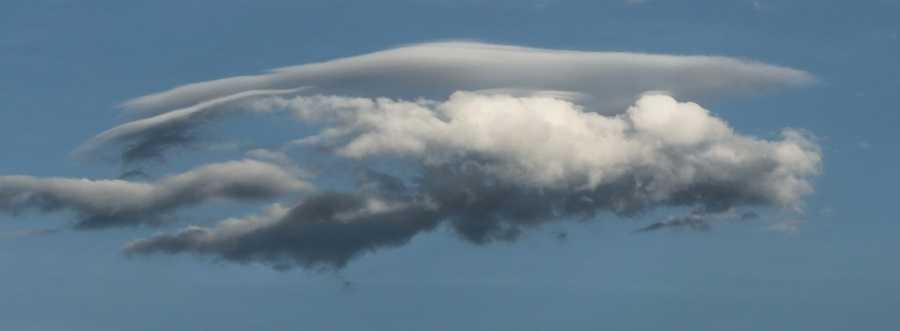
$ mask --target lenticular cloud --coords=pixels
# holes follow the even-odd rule
[[[246,152],[251,159],[201,166],[181,174],[150,181],[102,180],[0,176],[0,212],[16,215],[28,212],[63,212],[76,217],[78,227],[87,229],[156,224],[182,209],[215,201],[265,201],[271,205],[259,214],[230,218],[211,224],[199,224],[129,242],[124,251],[130,255],[167,254],[196,254],[239,263],[261,263],[276,267],[342,268],[359,256],[386,248],[403,246],[417,235],[445,226],[474,244],[516,240],[523,232],[552,222],[633,217],[649,211],[689,210],[689,216],[676,215],[638,230],[644,232],[665,228],[709,229],[709,221],[756,214],[756,209],[801,210],[803,199],[814,191],[811,180],[821,171],[822,155],[815,141],[801,130],[783,129],[778,136],[761,138],[743,134],[696,102],[806,84],[814,80],[810,74],[794,69],[716,56],[685,56],[552,50],[466,42],[447,42],[413,45],[363,55],[279,69],[261,75],[234,77],[190,84],[130,100],[123,105],[137,118],[97,135],[76,151],[78,156],[92,156],[112,149],[125,164],[162,157],[171,149],[190,145],[210,123],[232,115],[286,113],[313,130],[313,134],[299,135],[276,150],[256,149]],[[305,162],[320,157],[347,164],[320,178],[310,177],[290,153],[303,153]],[[355,176],[356,184],[336,186],[334,180]],[[351,173],[340,173],[340,169],[357,169]]]
[[[716,56],[683,56],[617,52],[593,52],[544,49],[472,42],[439,42],[412,45],[351,57],[276,69],[264,74],[234,77],[190,84],[133,99],[124,104],[125,108],[137,109],[151,114],[192,105],[202,101],[252,90],[312,87],[316,93],[367,97],[418,98],[442,99],[459,90],[509,89],[516,91],[564,91],[583,96],[612,112],[619,111],[630,103],[634,96],[648,90],[663,90],[690,100],[721,95],[743,94],[766,89],[805,85],[815,80],[808,73],[795,69]]]

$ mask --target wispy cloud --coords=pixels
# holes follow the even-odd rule
[[[60,231],[59,229],[43,228],[36,228],[32,229],[23,229],[12,231],[0,232],[0,240],[9,240],[25,238],[32,237],[39,237],[51,235],[56,233]]]
[[[297,178],[293,173],[278,166],[253,160],[243,160],[207,165],[184,173],[164,178],[155,182],[141,182],[121,180],[96,180],[65,178],[41,178],[29,176],[0,176],[0,212],[11,214],[33,211],[46,213],[64,211],[74,212],[79,220],[77,224],[78,228],[103,228],[130,225],[160,223],[162,217],[181,208],[201,204],[207,201],[217,199],[244,200],[257,200],[276,197],[289,192],[304,191],[312,188],[309,184]]]
[[[259,90],[245,91],[231,95],[201,102],[195,105],[163,113],[158,115],[129,122],[105,131],[94,137],[76,150],[76,156],[87,158],[93,156],[100,148],[111,144],[116,145],[123,149],[121,156],[122,161],[130,162],[162,157],[163,151],[171,147],[188,145],[195,140],[196,129],[204,124],[222,117],[230,113],[251,112],[255,109],[247,106],[247,102],[261,98],[298,93],[302,88],[283,90]]]
[[[788,219],[769,225],[766,229],[772,232],[785,233],[790,233],[797,232],[800,228],[807,221],[800,219]]]

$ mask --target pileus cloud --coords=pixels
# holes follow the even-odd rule
[[[804,85],[814,81],[811,75],[800,70],[718,56],[682,56],[619,52],[594,52],[544,49],[472,42],[438,42],[411,45],[357,56],[276,69],[264,74],[234,77],[190,84],[133,99],[125,103],[124,107],[152,113],[189,106],[203,101],[252,90],[312,87],[315,93],[364,97],[382,97],[406,99],[419,98],[442,99],[459,90],[512,89],[523,91],[564,91],[577,93],[607,107],[606,111],[616,112],[627,106],[637,94],[651,90],[665,90],[675,96],[692,100],[722,95],[751,93],[757,90]]]

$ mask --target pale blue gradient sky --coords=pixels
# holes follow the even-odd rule
[[[552,1],[455,1],[433,0],[383,1],[122,1],[0,0],[0,174],[104,177],[115,176],[120,168],[112,164],[84,164],[71,159],[71,151],[91,136],[122,121],[115,105],[124,100],[184,83],[257,72],[271,68],[364,53],[403,44],[446,39],[466,39],[549,48],[727,55],[811,71],[822,81],[815,86],[705,105],[741,132],[769,138],[784,126],[806,129],[817,136],[824,153],[824,171],[806,205],[805,223],[792,233],[768,232],[766,220],[721,226],[708,233],[668,232],[634,235],[635,221],[611,219],[549,226],[516,242],[479,247],[456,240],[453,233],[444,230],[416,237],[411,245],[364,256],[337,276],[304,271],[276,272],[262,266],[225,265],[187,256],[125,259],[120,253],[122,243],[158,231],[144,228],[94,232],[65,231],[45,236],[0,239],[0,330],[547,330],[887,330],[897,325],[900,296],[895,186],[900,183],[897,125],[900,121],[896,99],[900,86],[900,1]],[[63,226],[63,215],[0,218],[0,232]],[[188,215],[201,222],[255,209],[251,206],[202,209]],[[267,133],[272,142],[284,141],[290,126]],[[253,128],[225,123],[235,134],[255,134]],[[555,240],[554,231],[567,231],[567,241]],[[180,169],[182,164],[174,161],[161,169]]]

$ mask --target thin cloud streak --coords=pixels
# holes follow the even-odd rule
[[[101,148],[111,144],[121,146],[123,150],[121,160],[127,163],[155,158],[161,158],[164,151],[170,147],[187,145],[194,141],[197,129],[208,122],[213,121],[229,114],[255,111],[252,107],[247,107],[248,102],[256,99],[295,94],[303,90],[303,88],[281,90],[260,90],[244,91],[236,94],[202,102],[192,106],[129,122],[102,132],[85,143],[75,151],[75,155],[82,158],[89,158],[98,153]]]
[[[312,187],[289,171],[278,166],[253,160],[244,160],[206,165],[181,174],[166,177],[155,182],[140,182],[121,180],[97,180],[66,178],[41,178],[29,176],[0,176],[0,212],[15,215],[31,211],[44,213],[73,212],[77,218],[76,228],[91,229],[139,225],[153,225],[164,221],[164,217],[182,208],[199,205],[212,200],[223,199],[239,201],[253,201],[275,198],[291,192],[311,191]]]

